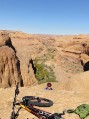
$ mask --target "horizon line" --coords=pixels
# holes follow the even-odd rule
[[[69,34],[60,34],[52,33],[54,34],[50,33],[31,33],[21,30],[12,30],[8,29],[6,30],[0,29],[0,31],[4,31],[13,32],[20,32],[25,33],[29,35],[46,35],[53,36],[51,35],[56,36],[66,36],[79,35],[89,35],[89,33],[81,33]]]

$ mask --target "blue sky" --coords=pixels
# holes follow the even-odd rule
[[[60,35],[64,34],[80,34],[84,33],[85,34],[89,34],[89,0],[0,0],[0,30],[16,30],[34,34],[56,34]]]

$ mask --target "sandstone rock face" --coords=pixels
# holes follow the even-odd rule
[[[18,67],[19,62],[18,58],[16,56],[15,50],[14,46],[13,46],[10,38],[6,32],[6,34],[2,32],[0,34],[1,34],[0,37],[0,87],[4,87],[7,88],[5,87],[15,86],[17,82],[20,82],[21,85],[21,79],[19,65]]]
[[[69,80],[67,80],[69,81],[65,83],[65,90],[69,90],[74,91],[78,93],[85,94],[87,94],[89,90],[89,83],[88,85],[89,79],[89,71],[84,72],[79,74],[77,74],[74,76]]]
[[[27,77],[26,80],[23,80],[24,84],[24,86],[33,86],[38,84],[36,77],[35,79],[34,71],[32,67],[32,66],[31,62],[28,69]]]
[[[29,73],[26,74],[27,77],[25,81],[25,79],[22,79],[20,68],[20,62],[17,56],[16,55],[16,51],[13,45],[12,44],[11,40],[7,33],[3,33],[3,31],[0,36],[0,87],[6,87],[4,88],[14,86],[18,83],[16,82],[19,82],[21,86],[28,86],[35,85],[37,84],[37,80],[35,78],[33,69],[31,65],[31,63],[29,69]]]
[[[27,38],[28,40],[31,35],[21,32],[15,31],[17,32],[10,32],[9,36],[12,37],[17,38],[26,39]]]
[[[53,35],[55,36],[45,35],[34,35],[26,34],[22,32],[12,31],[1,31],[0,33],[3,34],[3,38],[5,38],[5,39],[1,41],[0,46],[8,46],[12,48],[15,52],[20,62],[20,68],[21,76],[23,81],[23,85],[25,86],[29,86],[37,84],[37,80],[35,79],[34,70],[31,63],[28,61],[32,59],[35,60],[35,58],[40,59],[40,61],[49,66],[53,66],[52,67],[56,75],[56,79],[59,81],[64,81],[71,78],[74,74],[77,74],[85,71],[84,68],[85,64],[89,61],[89,35],[85,35],[79,34],[81,35],[76,35],[66,36],[68,35],[63,36],[59,36]],[[7,37],[7,40],[6,41],[5,35],[8,34],[9,34],[9,41]],[[9,43],[7,43],[8,40]]]
[[[4,87],[7,88],[5,87],[15,86],[17,82],[20,82],[21,80],[19,67],[18,69],[18,58],[16,56],[14,51],[12,50],[14,49],[12,49],[7,46],[4,46],[0,47],[0,87]]]
[[[11,40],[8,34],[0,33],[0,48],[2,46],[6,46],[11,47],[16,53],[16,51],[13,45],[12,44]]]
[[[89,61],[89,56],[88,55],[83,53],[83,54],[80,55],[80,60],[81,60],[83,64],[82,65]]]

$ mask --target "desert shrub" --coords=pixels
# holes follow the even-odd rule
[[[48,66],[42,63],[37,63],[37,60],[34,64],[36,69],[35,77],[36,77],[39,83],[40,85],[40,83],[51,82],[55,82],[56,80],[56,79],[53,69],[52,70],[51,66]]]

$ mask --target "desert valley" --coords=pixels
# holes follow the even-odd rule
[[[0,31],[0,98],[1,96],[0,105],[0,118],[3,119],[9,119],[11,111],[14,93],[15,86],[17,82],[20,82],[20,93],[17,100],[21,100],[22,97],[26,95],[33,95],[42,97],[46,97],[54,102],[53,106],[49,107],[41,108],[42,109],[49,112],[53,113],[57,112],[61,112],[65,109],[69,109],[71,108],[75,109],[78,106],[82,104],[89,104],[89,71],[89,36],[88,34],[70,35],[50,35],[27,34],[22,32],[16,31],[11,31],[4,30]],[[35,116],[29,113],[24,110],[21,110],[18,119],[28,119],[26,118],[33,119],[31,118],[37,119]],[[80,119],[78,115],[74,114],[65,114],[63,119]],[[47,82],[52,82],[52,86],[53,90],[45,90],[45,89]],[[42,75],[38,76],[40,71]],[[89,119],[88,115],[86,119]]]

